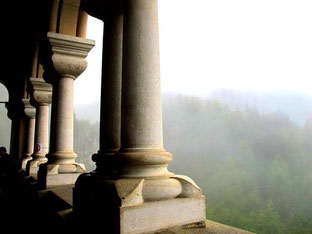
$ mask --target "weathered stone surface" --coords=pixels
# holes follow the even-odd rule
[[[117,180],[115,184],[118,195],[120,197],[121,201],[121,206],[123,207],[134,206],[143,204],[144,201],[142,192],[143,188],[144,179],[120,179],[122,180]]]
[[[39,170],[39,167],[40,163],[38,166],[38,162],[40,161],[31,161],[27,164],[29,164],[29,169],[27,169],[29,175],[35,177],[33,178],[37,178],[37,174]]]
[[[73,186],[72,184],[70,185],[66,185],[54,187],[52,187],[46,190],[47,191],[51,191],[55,194],[62,199],[71,206],[73,205],[73,201],[72,194]]]
[[[47,36],[51,45],[52,51],[52,59],[53,67],[60,76],[58,77],[53,77],[56,79],[61,79],[65,77],[70,77],[75,80],[87,67],[87,61],[85,60],[90,50],[94,47],[95,43],[94,40],[92,40],[56,33],[48,32]]]
[[[81,174],[82,173],[77,173],[59,174],[49,175],[47,176],[43,174],[40,173],[40,170],[38,173],[38,181],[43,188],[47,188],[48,189],[56,186],[67,185],[74,185],[77,179]]]
[[[31,98],[30,103],[35,106],[37,107],[39,105],[50,105],[52,100],[52,85],[47,83],[41,78],[39,78],[31,77],[30,80],[32,87]]]
[[[30,119],[35,119],[36,115],[36,110],[30,103],[30,99],[22,99],[23,105],[24,103],[24,108],[25,116]]]
[[[129,178],[113,180],[103,176],[91,173],[81,175],[75,184],[74,193],[74,211],[81,222],[102,222],[107,228],[107,233],[142,233],[155,231],[166,228],[203,221],[205,220],[205,198],[202,194],[195,197],[185,198],[167,198],[168,194],[164,193],[163,197],[158,201],[148,201],[144,194],[144,187],[147,179],[133,179]],[[159,184],[155,183],[153,188],[148,188],[148,191],[156,190],[157,195],[161,192],[164,180]],[[181,185],[178,180],[170,179],[180,186],[179,192],[181,193]],[[154,198],[150,193],[148,199]],[[172,189],[172,184],[167,188]]]
[[[201,189],[198,186],[192,179],[186,176],[182,175],[176,175],[171,178],[177,179],[180,182],[182,186],[182,190],[180,194],[179,193],[179,197],[183,198],[190,197],[195,197],[201,195],[202,193]]]
[[[145,203],[140,206],[128,207],[124,207],[120,208],[120,233],[143,233],[156,231],[160,229],[164,229],[181,225],[205,221],[206,217],[205,212],[205,200],[204,196],[194,198],[177,198],[169,200],[156,202],[149,202]]]
[[[149,201],[157,201],[171,199],[177,197],[181,193],[182,189],[181,183],[177,180],[170,178],[166,179],[147,179],[144,181],[143,192],[144,201],[148,202]]]

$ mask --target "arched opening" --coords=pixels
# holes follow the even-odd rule
[[[82,75],[75,81],[74,102],[74,111],[75,115],[74,126],[74,149],[78,156],[78,161],[84,163],[88,171],[95,169],[95,165],[91,158],[92,154],[96,153],[99,149],[99,128],[100,106],[101,82],[102,58],[103,28],[104,25],[102,21],[91,16],[88,16],[87,37],[88,39],[92,39],[96,41],[95,47],[90,52],[87,58],[88,66]]]
[[[1,128],[0,135],[0,145],[6,147],[6,148],[9,153],[10,148],[11,128],[11,121],[8,117],[7,114],[7,110],[5,106],[5,105],[8,101],[9,96],[7,88],[2,84],[0,82],[0,130]]]

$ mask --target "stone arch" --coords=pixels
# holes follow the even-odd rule
[[[81,37],[85,38],[86,34],[87,20],[88,15],[80,6],[80,0],[53,0],[51,9],[51,13],[49,27],[49,31],[67,35]]]

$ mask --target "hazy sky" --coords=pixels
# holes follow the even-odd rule
[[[203,96],[208,94],[213,90],[221,88],[241,90],[262,91],[273,91],[278,90],[297,91],[305,93],[312,93],[312,4],[312,0],[163,0],[159,0],[159,20],[162,92],[178,92]],[[96,46],[90,53],[88,57],[89,64],[87,70],[75,82],[75,105],[86,104],[98,99],[100,94],[100,79],[103,25],[101,21],[89,17],[87,37],[96,40]]]

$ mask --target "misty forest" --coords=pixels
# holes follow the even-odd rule
[[[207,219],[259,233],[312,233],[312,117],[312,99],[288,98],[279,96],[279,98],[269,96],[253,98],[239,94],[219,94],[214,98],[201,98],[193,96],[189,96],[168,94],[163,96],[163,115],[164,145],[167,151],[173,153],[173,162],[168,166],[172,172],[189,176],[201,187],[206,198],[207,205]],[[98,150],[99,140],[98,105],[94,104],[95,108],[90,106],[75,112],[75,150],[79,157],[79,161],[85,163],[88,170],[94,170],[94,164],[91,160],[91,155]],[[1,130],[1,142],[8,141],[8,136]],[[84,112],[94,116],[87,119],[81,118]],[[1,110],[1,119],[6,118]],[[7,129],[7,125],[0,128]],[[251,101],[246,105],[247,100]]]

